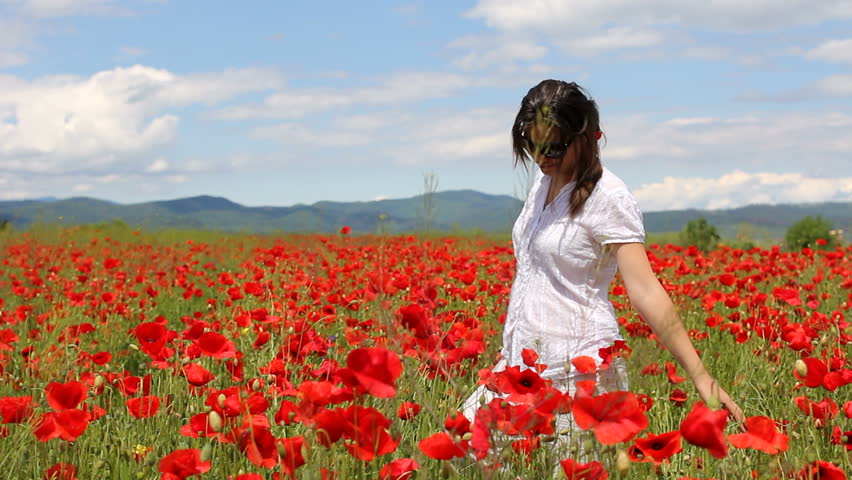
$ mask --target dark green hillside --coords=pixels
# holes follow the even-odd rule
[[[186,228],[242,232],[333,232],[347,224],[356,232],[401,232],[421,230],[428,224],[433,231],[461,231],[508,232],[522,205],[521,200],[505,195],[492,195],[470,190],[435,192],[432,197],[432,217],[428,219],[423,196],[365,202],[318,202],[314,204],[283,207],[247,207],[221,197],[203,196],[125,205],[84,197],[50,201],[33,200],[0,202],[0,218],[17,227],[25,227],[33,223],[92,224],[120,219],[130,225],[143,228]],[[766,237],[779,240],[788,226],[806,216],[822,216],[838,228],[852,232],[852,202],[791,205],[752,205],[735,209],[706,211],[690,210],[647,212],[643,215],[648,233],[673,232],[682,230],[689,221],[704,216],[725,237],[731,238],[744,225]]]

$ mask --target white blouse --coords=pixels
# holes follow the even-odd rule
[[[590,356],[600,363],[599,349],[611,346],[614,340],[622,340],[612,305],[608,298],[608,288],[617,268],[615,258],[605,245],[613,243],[644,243],[645,237],[642,216],[637,204],[624,182],[604,167],[603,174],[583,208],[574,219],[568,214],[570,195],[575,183],[567,184],[549,205],[544,206],[551,178],[538,170],[525,204],[514,225],[512,234],[517,267],[503,332],[502,364],[523,366],[522,351],[529,347],[539,354],[538,362],[548,366],[541,376],[556,380],[570,377],[565,368],[566,362],[580,356]]]

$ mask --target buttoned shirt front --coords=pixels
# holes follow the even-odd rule
[[[523,208],[514,225],[512,235],[517,268],[504,327],[502,356],[504,364],[523,366],[522,351],[527,348],[538,352],[539,362],[548,366],[541,376],[560,380],[571,375],[565,369],[566,362],[581,356],[589,356],[600,362],[599,351],[621,338],[613,307],[608,298],[608,288],[617,268],[616,261],[608,245],[615,243],[644,243],[645,236],[641,211],[625,184],[605,167],[603,173],[581,211],[573,217],[568,213],[570,197],[575,183],[567,184],[549,205],[544,206],[551,178],[537,172]]]

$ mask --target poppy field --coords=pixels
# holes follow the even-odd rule
[[[579,382],[573,395],[564,394],[538,375],[537,353],[525,351],[526,367],[491,373],[501,348],[501,328],[515,267],[509,239],[466,236],[349,235],[346,229],[334,235],[249,236],[73,227],[0,233],[0,477],[44,479],[442,479],[538,479],[562,475],[570,479],[847,479],[852,466],[852,366],[849,355],[852,332],[852,246],[789,252],[777,247],[742,250],[721,246],[707,253],[671,245],[647,245],[650,262],[674,301],[707,368],[746,413],[741,425],[711,401],[704,403],[631,305],[617,276],[609,291],[625,340],[601,351],[598,358],[571,358],[564,368],[589,375],[623,361],[629,372],[630,389],[595,395],[594,379]],[[481,383],[505,397],[482,403],[472,423],[460,413],[462,402]],[[556,431],[554,417],[572,413],[577,431]]]

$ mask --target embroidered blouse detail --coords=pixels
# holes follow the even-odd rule
[[[603,174],[582,210],[573,218],[568,214],[570,194],[574,187],[573,183],[566,185],[549,205],[545,206],[550,179],[538,170],[523,208],[514,225],[512,234],[517,270],[513,283],[503,334],[503,361],[509,365],[523,365],[521,354],[524,348],[533,348],[539,355],[539,362],[549,366],[542,377],[557,379],[569,377],[564,366],[570,359],[586,355],[600,362],[598,351],[621,339],[613,307],[608,298],[608,287],[616,271],[616,262],[607,245],[613,243],[644,243],[645,237],[641,211],[625,184],[605,167]]]

